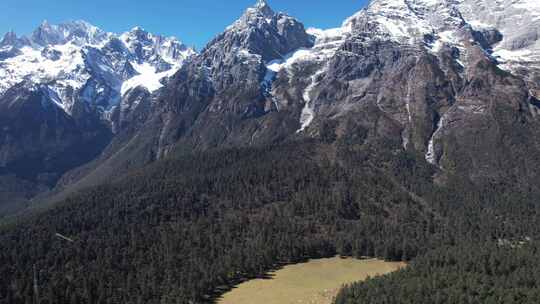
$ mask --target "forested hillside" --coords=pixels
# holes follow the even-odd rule
[[[342,290],[336,300],[335,304],[348,304],[365,303],[376,304],[383,303],[387,304],[400,303],[433,303],[437,304],[448,303],[463,304],[468,303],[503,304],[534,304],[540,302],[540,259],[538,243],[531,243],[519,241],[513,243],[501,241],[497,244],[493,243],[475,244],[469,243],[453,247],[443,247],[433,251],[417,260],[409,267],[396,273],[349,286]]]
[[[454,246],[465,241],[492,244],[499,239],[512,240],[537,235],[537,206],[528,197],[512,195],[499,185],[497,194],[490,186],[482,187],[450,180],[444,188],[431,183],[432,169],[406,152],[373,152],[369,146],[360,146],[341,141],[333,145],[310,141],[282,146],[224,150],[166,160],[132,173],[119,181],[84,191],[45,212],[4,227],[0,236],[0,303],[33,303],[35,270],[39,303],[202,303],[211,301],[213,296],[241,280],[261,275],[280,264],[297,262],[309,257],[325,257],[337,254],[356,257],[375,256],[390,260],[408,260],[442,246]],[[73,243],[57,237],[56,232],[71,238]]]

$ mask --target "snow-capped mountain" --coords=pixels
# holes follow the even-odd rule
[[[53,26],[45,21],[28,37],[19,37],[13,32],[8,32],[0,42],[0,184],[28,184],[28,191],[6,197],[7,202],[18,201],[33,193],[52,187],[65,172],[89,162],[101,154],[116,132],[137,111],[131,111],[140,103],[135,96],[149,96],[163,86],[169,76],[173,75],[194,52],[175,38],[168,38],[148,33],[139,27],[120,35],[105,32],[83,21],[75,21]],[[0,196],[0,203],[4,203],[4,198]]]
[[[373,0],[369,6],[346,21],[343,27],[351,27],[358,33],[381,39],[392,40],[404,46],[420,47],[436,55],[441,61],[444,56],[443,49],[450,50],[454,63],[464,68],[457,72],[465,79],[474,78],[473,71],[468,71],[479,61],[478,51],[486,54],[485,59],[491,60],[501,69],[522,77],[528,82],[528,89],[535,98],[539,98],[540,79],[539,75],[540,61],[540,3],[535,0]],[[435,151],[434,142],[451,119],[443,114],[429,142],[426,158],[431,164],[437,164],[441,152]],[[476,105],[460,106],[462,110],[467,109],[473,113],[485,113],[485,106]],[[530,111],[534,116],[538,111],[537,106],[530,106]],[[406,104],[410,119],[410,104]],[[448,116],[454,115],[452,111],[447,111]]]
[[[500,67],[504,69],[520,75],[528,80],[537,98],[540,97],[540,1],[532,0],[460,0],[459,3],[460,10],[467,21],[475,30],[485,31],[486,30],[495,30],[501,33],[501,41],[493,46],[493,54],[501,64]]]
[[[118,103],[126,92],[138,86],[145,86],[151,93],[162,86],[162,79],[171,75],[178,70],[185,60],[196,53],[175,38],[168,38],[151,34],[138,27],[126,33],[119,35],[105,32],[83,21],[75,21],[53,26],[45,21],[28,37],[17,38],[16,34],[12,32],[6,34],[0,44],[0,94],[4,94],[9,88],[22,82],[39,87],[47,93],[51,102],[71,115],[77,102],[105,112]]]
[[[538,81],[540,66],[540,2],[535,0],[373,0],[366,8],[350,18],[345,22],[344,26],[353,26],[358,31],[371,32],[375,31],[380,36],[384,36],[404,44],[414,44],[422,41],[427,42],[436,53],[444,44],[461,49],[460,60],[465,60],[467,55],[463,46],[476,38],[481,40],[476,41],[498,61],[500,68],[523,76],[530,81],[530,85],[539,89]],[[474,38],[469,37],[471,31]]]
[[[310,48],[313,44],[313,37],[306,33],[303,24],[296,19],[283,13],[275,13],[264,0],[259,0],[254,6],[247,9],[242,16],[208,44],[206,48],[201,52],[202,63],[209,68],[214,82],[219,90],[227,87],[227,83],[222,81],[231,76],[235,81],[252,82],[259,86],[260,82],[260,72],[265,70],[265,64],[273,60],[282,59],[290,53],[300,48]],[[227,70],[235,65],[238,70],[242,65],[255,67],[256,72],[248,71],[248,74],[236,73],[231,73]]]
[[[79,134],[65,133],[74,138],[110,138],[107,147],[79,162],[92,162],[63,176],[59,185],[67,187],[83,187],[179,151],[183,153],[214,148],[273,144],[307,138],[318,139],[327,143],[345,143],[360,151],[388,152],[407,151],[436,170],[437,177],[458,172],[474,181],[501,181],[510,173],[517,179],[533,178],[535,173],[526,170],[540,165],[535,155],[540,155],[540,91],[538,22],[540,15],[538,4],[532,0],[374,0],[365,8],[345,20],[340,27],[331,29],[305,28],[300,21],[284,13],[274,11],[265,0],[259,0],[197,54],[175,39],[152,35],[139,28],[120,35],[105,33],[83,22],[56,26],[44,24],[31,37],[19,38],[13,33],[6,34],[0,46],[0,105],[11,109],[21,95],[26,103],[41,103],[48,113],[30,133],[35,139],[59,117],[55,109],[63,109],[61,118],[76,126]],[[12,125],[21,123],[13,113],[11,123],[0,136],[0,164],[21,163],[13,149],[14,139],[19,137]],[[79,118],[91,116],[86,108],[105,115],[107,130],[97,136],[91,132],[96,124]],[[15,142],[30,151],[29,157],[36,159],[31,140]],[[44,153],[43,162],[59,158]],[[34,173],[40,176],[50,171],[47,166],[42,170]]]
[[[311,28],[306,30],[300,21],[283,13],[274,12],[266,1],[259,0],[255,5],[247,9],[241,17],[209,43],[167,87],[167,93],[159,99],[162,105],[151,114],[144,131],[155,130],[157,158],[162,157],[176,145],[201,149],[224,145],[256,144],[289,137],[319,137],[330,119],[343,134],[355,124],[376,134],[400,140],[402,149],[414,149],[428,162],[444,171],[451,158],[445,151],[447,137],[456,136],[464,140],[474,133],[462,134],[467,127],[476,126],[485,120],[494,126],[502,124],[493,112],[495,102],[506,102],[526,110],[523,115],[538,116],[539,111],[531,83],[523,84],[520,77],[500,55],[519,30],[513,20],[530,17],[535,13],[521,9],[527,0],[495,1],[513,12],[492,20],[474,12],[483,10],[483,6],[492,3],[479,0],[373,0],[368,6],[344,21],[341,27],[324,30]],[[490,82],[480,89],[475,86],[477,79]],[[534,36],[521,46],[534,47]],[[515,58],[530,70],[533,65]],[[506,75],[500,69],[515,73]],[[484,72],[485,66],[494,75]]]

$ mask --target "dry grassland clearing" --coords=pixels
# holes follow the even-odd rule
[[[386,262],[374,259],[363,260],[335,257],[333,258],[311,260],[305,263],[290,265],[269,274],[270,279],[255,279],[243,283],[221,297],[216,303],[221,304],[297,304],[301,303],[310,304],[331,304],[333,299],[342,285],[362,280],[372,276],[383,275],[395,271],[406,265],[402,263]]]

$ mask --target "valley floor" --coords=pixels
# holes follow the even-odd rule
[[[287,266],[277,271],[268,274],[268,278],[251,280],[241,284],[218,300],[217,304],[284,304],[301,303],[328,304],[332,303],[339,290],[344,284],[348,284],[374,276],[386,274],[400,269],[406,265],[404,263],[394,262],[386,262],[376,259],[362,260],[350,258],[335,257],[324,259],[316,259],[303,263]]]

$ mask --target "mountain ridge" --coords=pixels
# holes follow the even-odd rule
[[[500,53],[534,51],[537,40],[534,29],[517,26],[518,33],[512,32],[527,0],[376,0],[335,29],[306,29],[298,19],[272,10],[266,1],[260,0],[199,53],[189,58],[154,91],[139,85],[125,91],[119,104],[106,113],[107,118],[89,114],[80,102],[70,116],[48,99],[47,87],[26,82],[11,87],[0,98],[0,210],[29,207],[22,216],[0,223],[0,303],[149,303],[209,303],[240,282],[263,276],[276,267],[313,258],[336,256],[411,262],[409,267],[390,276],[344,287],[335,303],[389,303],[418,302],[539,303],[538,247],[540,225],[540,104],[535,85],[536,66],[530,57],[509,63]],[[156,53],[143,41],[154,41],[139,28],[123,38],[112,39],[104,49],[107,54],[149,59]],[[516,6],[503,12],[495,28],[480,13],[471,15],[469,4],[477,11],[483,3]],[[119,64],[129,78],[140,66]],[[124,39],[142,42],[128,51]],[[136,63],[160,65],[160,59]],[[57,55],[53,49],[44,53],[53,59]]]
[[[476,182],[499,182],[509,170],[517,180],[527,180],[536,174],[525,169],[538,163],[534,156],[540,145],[536,127],[540,110],[531,77],[516,73],[497,57],[497,47],[504,39],[504,33],[490,26],[481,26],[459,10],[476,1],[374,0],[370,5],[344,21],[342,27],[327,30],[305,29],[300,21],[283,13],[275,13],[265,1],[259,1],[215,38],[198,54],[191,56],[164,84],[154,83],[161,90],[126,90],[120,105],[107,114],[113,136],[107,147],[92,161],[63,175],[56,191],[95,185],[103,179],[172,155],[231,147],[270,145],[307,138],[335,142],[359,135],[364,145],[376,145],[376,149],[407,150],[418,154],[438,171],[434,178],[443,182],[450,174],[461,173]],[[513,152],[523,158],[503,163]],[[500,147],[494,154],[489,148],[493,145]],[[141,34],[140,29],[134,29],[133,37]],[[115,44],[125,45],[122,41],[112,39]],[[519,171],[528,173],[520,177]]]
[[[0,93],[10,86],[28,79],[37,84],[45,84],[55,81],[56,85],[48,85],[55,94],[50,97],[70,115],[72,105],[70,99],[76,98],[84,100],[90,104],[97,99],[98,106],[106,110],[118,104],[123,94],[133,86],[144,85],[144,81],[132,79],[139,74],[152,81],[148,88],[151,92],[159,87],[160,80],[174,73],[186,58],[193,55],[195,51],[187,47],[174,37],[165,37],[151,34],[138,27],[119,35],[106,32],[84,21],[79,20],[53,25],[45,21],[28,37],[19,38],[12,32],[7,33],[0,44],[7,55],[3,57],[3,67],[0,71],[0,79],[2,83]],[[65,91],[81,91],[80,96],[72,96]],[[101,97],[98,90],[107,90],[112,92]]]

